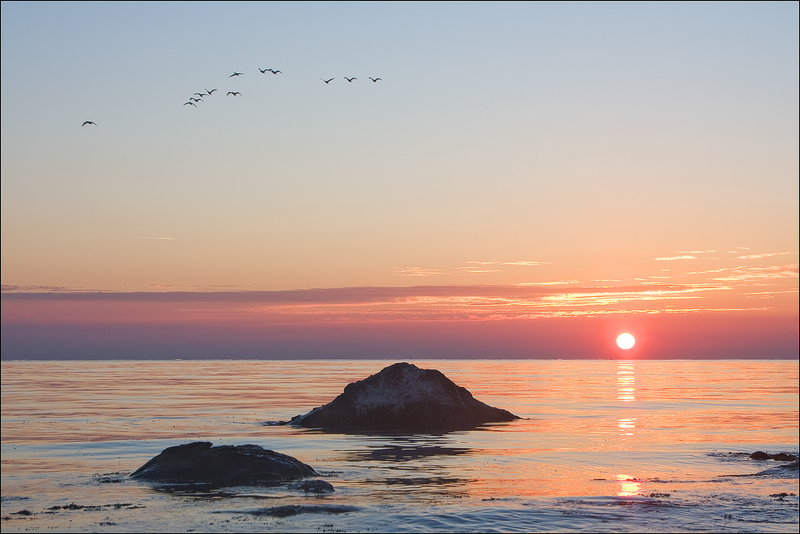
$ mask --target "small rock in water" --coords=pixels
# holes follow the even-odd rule
[[[750,458],[754,460],[770,460],[791,462],[797,460],[797,457],[794,455],[786,453],[782,453],[770,454],[763,451],[756,451],[750,455]]]
[[[290,456],[265,449],[257,445],[224,446],[212,447],[211,442],[196,442],[167,448],[130,475],[133,478],[152,481],[189,484],[198,483],[208,483],[218,486],[259,485],[274,485],[279,483],[317,475],[313,468]]]
[[[288,488],[292,489],[301,490],[307,493],[314,493],[319,494],[324,493],[335,492],[334,487],[326,481],[318,479],[307,480],[290,484]]]

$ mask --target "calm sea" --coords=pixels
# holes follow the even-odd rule
[[[393,361],[130,361],[2,362],[2,531],[193,532],[520,532],[543,531],[613,532],[674,531],[751,532],[798,532],[798,471],[776,468],[780,462],[750,460],[753,451],[798,453],[798,361],[411,360],[411,364],[439,370],[485,403],[510,410],[524,419],[463,432],[383,436],[343,435],[265,423],[288,419],[332,400],[347,384],[379,371]],[[167,447],[199,440],[222,444],[255,444],[296,457],[315,468],[337,491],[318,497],[284,487],[242,487],[192,493],[130,480],[125,476]]]

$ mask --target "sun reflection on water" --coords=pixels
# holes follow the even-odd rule
[[[618,421],[618,427],[620,430],[620,436],[633,436],[636,422],[636,418],[620,418]]]
[[[628,403],[636,400],[635,391],[635,373],[634,362],[630,361],[620,361],[617,367],[617,380],[618,384],[617,393],[617,400],[623,403]],[[634,476],[626,474],[616,474],[617,484],[617,496],[622,497],[638,496],[642,490],[640,480]],[[636,417],[617,417],[617,425],[619,432],[620,440],[628,440],[634,437],[636,426]]]
[[[631,402],[636,400],[635,393],[635,374],[634,363],[631,361],[623,361],[618,363],[617,372],[618,389],[617,394],[617,399],[622,402]],[[621,437],[633,436],[636,425],[636,417],[622,417],[617,419],[617,424],[619,431]]]
[[[631,475],[623,474],[616,475],[618,487],[617,495],[621,497],[627,497],[640,495],[642,490],[641,481],[637,478]]]
[[[618,400],[625,402],[635,401],[635,374],[634,363],[629,361],[618,362],[617,376],[618,382]]]

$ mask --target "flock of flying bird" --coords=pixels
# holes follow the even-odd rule
[[[198,92],[194,93],[184,105],[190,105],[196,107],[198,102],[204,102],[203,97],[209,96],[218,89],[204,89],[206,93]],[[272,73],[273,75],[282,74],[281,70],[269,68],[262,69],[258,67],[258,70],[261,74]],[[237,91],[228,91],[225,96],[241,96],[241,92]],[[234,72],[227,78],[237,77],[246,74],[241,72]],[[359,78],[345,76],[344,78],[347,82],[351,83]],[[335,78],[330,78],[328,79],[318,78],[326,84],[330,84]],[[374,83],[380,81],[381,77],[367,77]]]
[[[203,97],[208,96],[217,91],[216,87],[215,89],[204,89],[206,93],[200,92],[195,92],[184,105],[190,105],[196,107],[198,102],[204,102]],[[282,74],[282,71],[276,69],[268,68],[265,69],[257,68],[261,74],[272,73],[273,75]],[[241,96],[241,92],[237,91],[228,91],[225,96]],[[96,122],[87,120],[83,122],[82,126],[91,125],[97,126]],[[237,77],[246,74],[241,72],[234,72],[227,78]],[[351,83],[359,78],[353,77],[345,77],[343,78],[349,83]],[[336,78],[332,78],[328,79],[318,78],[327,85]],[[368,79],[375,83],[383,79],[379,77],[368,77]]]

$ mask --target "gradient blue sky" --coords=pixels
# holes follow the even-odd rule
[[[29,293],[229,292],[231,305],[240,302],[237,292],[276,292],[321,289],[312,316],[331,318],[327,290],[386,287],[382,302],[391,301],[397,287],[443,287],[458,320],[565,317],[564,302],[580,316],[742,312],[796,318],[798,276],[798,4],[794,2],[491,3],[485,2],[3,2],[2,9],[2,264],[4,345],[14,325],[38,326],[13,307]],[[441,290],[424,289],[398,304],[416,320],[441,320]],[[340,306],[336,320],[387,321],[359,300],[358,309]],[[465,313],[478,286],[481,299],[505,298],[501,313]],[[524,297],[538,314],[519,313],[518,287],[551,287],[551,293]],[[219,89],[196,107],[183,105],[195,91]],[[797,352],[791,328],[780,357]],[[257,68],[280,68],[282,75],[260,74]]]

